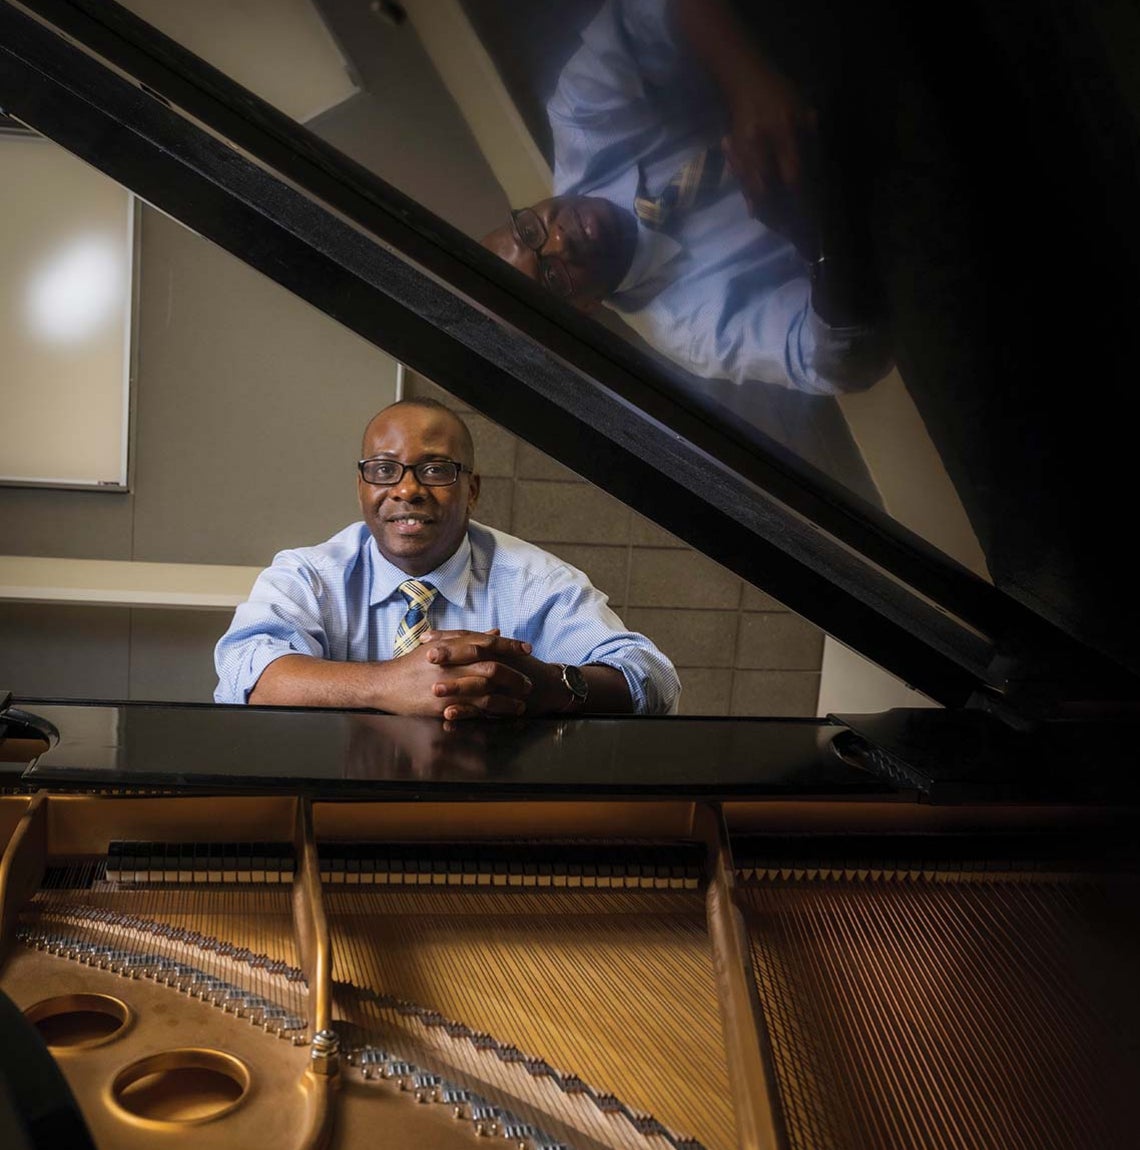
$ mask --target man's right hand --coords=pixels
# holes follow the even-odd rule
[[[515,717],[524,713],[534,683],[527,676],[509,665],[509,659],[530,655],[530,643],[502,637],[496,632],[447,631],[426,633],[418,649],[387,664],[390,674],[409,705],[401,705],[399,713],[436,715],[447,720],[500,716]]]

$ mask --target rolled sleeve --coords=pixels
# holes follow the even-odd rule
[[[329,653],[322,618],[318,579],[287,551],[275,557],[274,565],[259,576],[246,603],[240,605],[229,628],[215,647],[215,666],[219,679],[213,698],[219,703],[245,704],[264,670],[274,661],[287,654],[299,654],[328,659]]]
[[[532,622],[534,654],[544,661],[577,665],[598,664],[612,667],[622,672],[629,689],[634,712],[640,714],[671,714],[676,712],[680,691],[680,683],[672,663],[645,635],[626,630],[621,620],[608,605],[607,597],[592,586],[584,574],[567,565],[531,591],[545,596],[545,603],[535,611]]]
[[[628,685],[635,713],[649,715],[673,715],[677,713],[680,694],[680,683],[674,667],[665,656],[641,634],[627,633],[633,641],[614,656],[601,656],[588,659],[587,663],[611,666],[621,671]]]

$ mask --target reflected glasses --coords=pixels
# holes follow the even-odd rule
[[[450,459],[429,460],[413,464],[405,464],[389,458],[371,458],[358,461],[358,469],[363,480],[369,484],[383,486],[394,486],[402,480],[406,472],[410,470],[419,484],[426,487],[439,487],[453,485],[462,473],[471,473],[473,469]]]
[[[547,257],[539,254],[549,237],[548,231],[537,214],[530,207],[511,212],[512,231],[517,241],[537,255],[539,265],[540,281],[549,291],[562,298],[571,298],[575,291],[573,280],[564,262],[559,257]]]

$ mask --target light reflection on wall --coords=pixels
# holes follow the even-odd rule
[[[124,257],[121,238],[117,242],[107,235],[85,233],[52,250],[33,271],[27,283],[27,319],[31,332],[45,342],[69,344],[92,338],[108,323],[120,321],[124,301],[126,283],[123,271]]]

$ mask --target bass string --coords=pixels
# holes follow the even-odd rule
[[[761,882],[743,888],[757,980],[774,1045],[778,1078],[793,1146],[819,1145],[818,1131],[828,1131],[827,1145],[954,1147],[993,1145],[1015,1148],[1112,1144],[1124,1129],[1113,1124],[1117,1101],[1093,1052],[1105,1049],[1104,1038],[1078,988],[1088,983],[1075,964],[1042,956],[1062,954],[1056,940],[1081,929],[1068,915],[1075,896],[1073,884],[820,882]]]

